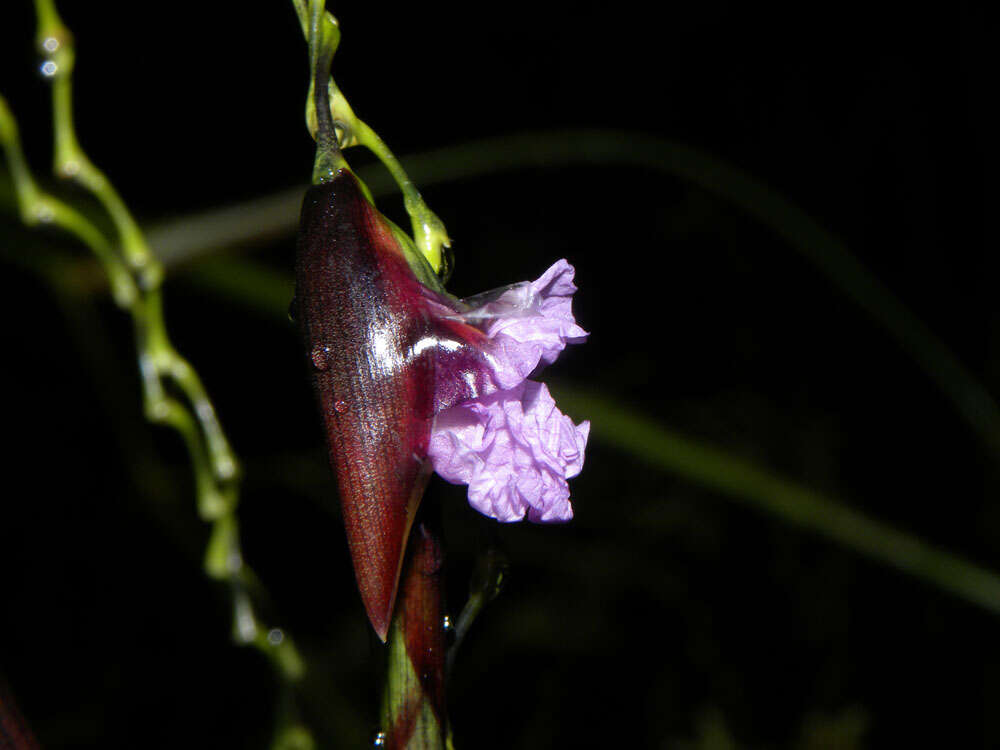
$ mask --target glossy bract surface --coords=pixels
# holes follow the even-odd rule
[[[296,303],[302,338],[325,427],[330,460],[337,477],[345,526],[360,591],[371,622],[383,641],[388,629],[406,537],[430,471],[424,462],[435,405],[434,377],[436,336],[424,299],[425,288],[417,279],[390,226],[364,196],[354,176],[345,169],[332,182],[311,187],[304,200],[296,263]],[[459,369],[460,342],[445,341],[452,366]]]

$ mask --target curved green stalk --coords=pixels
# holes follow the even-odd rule
[[[394,154],[372,128],[356,116],[349,103],[328,72],[331,60],[339,43],[339,26],[333,15],[325,11],[325,0],[291,0],[309,47],[311,77],[306,107],[306,126],[317,142],[317,159],[313,175],[313,183],[329,179],[337,166],[347,166],[338,149],[361,145],[368,148],[387,168],[404,197],[404,206],[411,221],[414,243],[436,272],[446,279],[450,273],[450,261],[446,249],[452,246],[444,224],[428,206]],[[322,126],[328,117],[332,118],[329,124],[336,134],[336,144],[327,143],[330,130]],[[326,97],[316,96],[316,85],[326,88]]]
[[[453,641],[447,653],[445,674],[449,679],[458,652],[472,624],[484,608],[499,595],[505,583],[509,567],[508,560],[499,548],[491,545],[479,553],[469,587],[468,599],[453,627]]]
[[[14,195],[22,221],[28,226],[51,225],[60,227],[74,236],[91,250],[105,269],[115,302],[119,307],[127,308],[135,302],[138,292],[131,274],[116,254],[112,244],[88,218],[68,204],[41,190],[30,172],[22,150],[16,121],[4,97],[0,94],[0,142],[15,190]]]
[[[163,275],[162,267],[150,249],[141,230],[110,181],[90,160],[78,143],[73,122],[72,101],[72,73],[75,56],[71,34],[59,18],[52,0],[36,0],[39,48],[47,58],[41,69],[52,85],[54,136],[54,171],[57,176],[74,181],[94,195],[105,209],[115,225],[119,245],[144,299],[138,302],[139,314],[134,316],[142,366],[147,416],[153,421],[160,421],[171,409],[165,398],[161,380],[168,380],[182,392],[192,407],[209,451],[214,482],[218,485],[218,495],[231,495],[229,486],[236,477],[239,468],[219,423],[215,410],[194,370],[170,343],[163,324],[162,303],[159,290]],[[201,503],[202,513],[221,502],[220,497],[211,497]],[[208,487],[210,477],[202,477],[202,485]]]
[[[52,85],[54,137],[54,173],[61,178],[73,180],[96,197],[114,225],[116,237],[110,238],[82,213],[39,188],[28,167],[21,148],[16,122],[5,100],[0,96],[0,144],[10,171],[20,215],[27,225],[49,224],[69,232],[93,251],[107,272],[115,300],[132,318],[142,384],[145,415],[151,421],[172,427],[184,440],[194,471],[199,515],[213,526],[205,560],[205,571],[213,578],[228,582],[233,593],[234,635],[238,642],[255,646],[269,657],[281,677],[288,682],[300,680],[305,668],[293,642],[280,629],[263,627],[257,620],[250,592],[257,587],[255,576],[242,559],[235,511],[239,492],[239,466],[210,399],[195,369],[175,350],[165,327],[161,286],[163,271],[135,220],[107,177],[91,162],[78,143],[73,123],[71,75],[75,56],[71,34],[59,18],[53,0],[35,0],[39,49],[45,58],[40,70]]]

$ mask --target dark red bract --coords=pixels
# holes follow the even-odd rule
[[[411,271],[386,221],[365,198],[353,174],[344,170],[332,182],[311,187],[304,200],[296,264],[296,305],[307,359],[325,425],[331,464],[337,475],[348,541],[362,598],[375,631],[384,640],[388,631],[405,541],[428,475],[424,462],[432,414],[433,372],[431,359],[412,356],[414,344],[427,330],[428,322],[421,303],[421,286]]]
[[[307,360],[326,430],[330,461],[337,476],[349,546],[362,599],[376,632],[384,641],[389,627],[407,535],[430,472],[425,460],[433,415],[439,411],[495,389],[483,358],[483,333],[450,316],[458,302],[430,289],[418,280],[388,222],[365,197],[353,173],[342,169],[332,182],[311,186],[303,203],[296,261],[296,308]]]

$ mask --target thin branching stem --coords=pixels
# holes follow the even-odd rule
[[[311,78],[306,107],[307,127],[319,145],[318,153],[325,151],[320,141],[319,123],[322,118],[331,117],[339,147],[363,146],[373,153],[387,169],[404,197],[404,207],[411,221],[414,244],[425,256],[434,270],[446,278],[451,270],[446,249],[452,245],[444,224],[427,205],[397,158],[373,129],[357,116],[332,77],[324,74],[330,60],[323,61],[324,54],[333,55],[339,42],[339,29],[336,19],[324,9],[325,3],[314,0],[291,0],[309,48]],[[328,104],[317,115],[317,99],[314,95],[315,82],[319,79],[328,90]],[[328,174],[328,169],[314,171],[314,183],[318,174]]]
[[[255,576],[245,563],[240,546],[236,510],[239,494],[240,468],[211,401],[195,369],[173,346],[166,327],[161,286],[163,271],[137,222],[107,176],[91,162],[77,140],[72,113],[72,73],[75,56],[72,35],[57,13],[53,0],[35,0],[38,47],[44,58],[41,71],[51,84],[54,134],[53,167],[56,176],[75,182],[96,197],[115,227],[111,238],[78,210],[38,187],[24,156],[15,117],[0,95],[0,145],[10,172],[21,217],[28,226],[49,225],[63,229],[87,246],[104,266],[116,303],[131,315],[142,385],[145,414],[150,421],[171,427],[180,435],[188,451],[194,475],[199,516],[213,525],[204,565],[211,578],[226,582],[232,594],[235,639],[266,654],[285,684],[300,680],[305,667],[291,638],[279,628],[269,628],[259,622],[252,593],[261,591]],[[282,737],[293,735],[301,742],[309,734],[293,722],[279,729],[276,745],[282,745]]]

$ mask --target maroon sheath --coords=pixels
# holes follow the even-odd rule
[[[353,174],[343,169],[332,182],[310,187],[303,204],[296,262],[296,299],[298,319],[315,390],[325,425],[331,465],[336,473],[349,546],[363,602],[376,632],[383,641],[388,631],[406,539],[428,476],[425,460],[433,409],[434,358],[414,355],[416,343],[430,332],[431,324],[422,301],[420,287],[386,221],[365,198]]]

